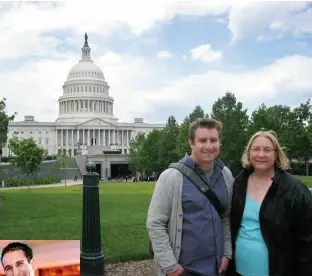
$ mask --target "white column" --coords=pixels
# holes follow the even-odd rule
[[[72,135],[72,139],[71,146],[73,149],[74,145],[74,129],[71,130]]]
[[[90,129],[87,130],[88,134],[87,141],[87,145],[90,146]]]
[[[110,132],[110,128],[108,131],[108,145],[112,144],[111,143],[111,139],[110,135],[111,133]]]
[[[114,128],[113,133],[113,144],[116,144],[116,131]]]
[[[103,130],[103,143],[104,147],[106,144],[106,140],[105,133],[106,135],[106,130]]]
[[[102,130],[98,129],[98,145],[101,145],[100,136],[100,131]]]
[[[124,131],[122,129],[121,132],[121,141],[122,147],[124,143],[123,140]]]
[[[82,140],[83,144],[84,146],[85,144],[85,136],[84,129],[82,129],[83,141]]]
[[[127,145],[129,145],[129,130],[127,130]]]

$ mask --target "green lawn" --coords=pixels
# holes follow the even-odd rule
[[[302,181],[310,188],[312,188],[312,176],[296,176]]]
[[[1,214],[2,219],[1,223],[0,238],[5,240],[16,239],[30,240],[31,239],[60,239],[81,239],[82,201],[82,185],[79,186],[14,190],[2,190],[0,196],[3,198]],[[147,211],[151,196],[154,186],[153,182],[141,183],[104,183],[100,185],[101,222],[102,236],[102,247],[107,261],[116,261],[133,260],[149,258],[148,249],[148,242],[146,228],[146,219]],[[300,177],[308,186],[312,187],[312,177]]]
[[[1,192],[1,196],[4,198],[3,205],[0,239],[4,239],[8,240],[13,239],[33,240],[49,239],[53,240],[72,239],[81,239],[82,203],[82,186],[78,186],[49,188],[41,188],[26,190],[7,190]],[[132,260],[149,258],[148,249],[148,243],[146,227],[146,220],[147,210],[154,187],[154,183],[150,182],[144,183],[106,183],[100,185],[101,226],[102,240],[102,248],[108,261],[115,261]]]

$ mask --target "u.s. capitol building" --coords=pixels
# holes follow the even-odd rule
[[[35,120],[34,116],[25,116],[25,121],[15,122],[10,122],[9,126],[8,139],[16,136],[21,139],[26,138],[32,138],[40,145],[47,150],[49,155],[58,155],[62,150],[71,156],[75,156],[78,166],[82,171],[86,161],[92,161],[96,164],[98,173],[103,177],[115,176],[124,173],[128,163],[127,159],[129,150],[129,143],[139,132],[143,132],[147,133],[154,129],[161,129],[166,125],[160,124],[150,124],[144,123],[142,118],[135,118],[133,123],[126,123],[118,122],[118,118],[114,114],[114,99],[110,96],[109,91],[110,87],[105,79],[103,72],[91,59],[91,49],[88,44],[88,38],[85,34],[85,42],[83,47],[81,60],[69,71],[67,78],[63,86],[63,95],[58,99],[59,107],[59,115],[55,122],[40,122]],[[2,156],[8,156],[11,154],[7,146],[2,149]]]

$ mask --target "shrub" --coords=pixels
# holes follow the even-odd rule
[[[35,179],[9,179],[5,181],[5,187],[13,187],[38,185],[53,184],[62,182],[60,177],[53,176],[49,176],[51,177],[47,177]]]

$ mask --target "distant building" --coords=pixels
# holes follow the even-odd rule
[[[104,76],[103,72],[91,59],[91,49],[88,44],[88,37],[85,35],[85,41],[82,51],[82,58],[69,72],[66,80],[63,86],[63,95],[59,99],[59,115],[55,122],[40,122],[35,120],[34,116],[25,116],[25,121],[15,122],[10,122],[9,127],[8,140],[15,136],[21,139],[26,138],[32,138],[40,145],[47,150],[49,155],[55,155],[61,152],[62,149],[67,152],[69,156],[75,156],[78,166],[82,173],[86,172],[84,168],[87,160],[95,162],[97,167],[97,171],[103,178],[129,174],[127,156],[129,149],[129,142],[140,132],[147,133],[154,129],[163,129],[165,125],[161,124],[148,124],[143,122],[143,118],[135,118],[133,123],[126,123],[118,122],[118,118],[114,117],[114,100],[109,94],[109,86]],[[2,156],[8,156],[12,155],[6,145],[2,150]]]

